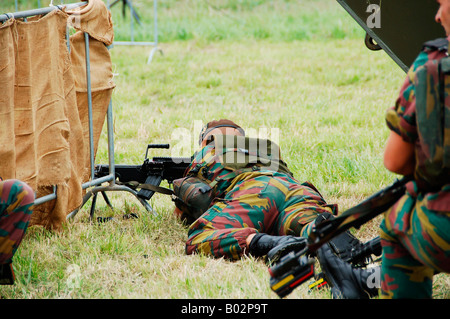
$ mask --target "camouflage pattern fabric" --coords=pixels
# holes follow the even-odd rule
[[[26,232],[32,212],[34,201],[34,192],[26,183],[16,180],[7,180],[0,182],[0,264],[10,263]]]
[[[385,213],[385,217],[381,225],[381,234],[383,250],[381,274],[381,298],[432,298],[432,278],[435,272],[450,272],[450,212],[429,209],[435,205],[438,197],[450,199],[450,184],[445,186],[440,193],[417,193],[417,188],[415,184],[411,183],[407,192],[391,209]]]
[[[420,189],[437,191],[450,180],[450,87],[450,59],[446,55],[448,44],[447,39],[438,39],[426,43],[425,48],[419,55],[410,69],[403,85],[395,106],[387,111],[386,118],[388,127],[397,133],[407,142],[415,144],[415,159],[416,165],[414,175]]]
[[[275,235],[307,236],[312,223],[320,213],[337,213],[335,205],[328,205],[313,185],[307,182],[300,183],[290,175],[265,169],[261,169],[257,171],[244,173],[231,180],[226,180],[218,183],[217,196],[208,210],[189,227],[186,248],[186,254],[202,253],[218,258],[223,257],[234,260],[238,259],[248,252],[246,238],[251,234],[259,232]],[[231,172],[224,168],[214,155],[214,147],[210,144],[205,147],[195,154],[191,167],[203,166],[207,163],[207,169],[203,170],[204,176],[211,180],[217,177],[225,176]]]
[[[417,144],[416,151],[416,160],[415,179],[423,184],[422,188],[432,190],[437,190],[443,185],[449,183],[450,177],[450,85],[450,57],[446,57],[439,60],[430,60],[421,68],[417,70],[415,79],[416,113],[416,117],[418,132],[420,143]]]
[[[450,183],[445,184],[439,188],[432,191],[424,191],[422,179],[416,173],[415,180],[407,184],[407,190],[404,196],[392,207],[386,213],[382,222],[380,235],[382,239],[383,255],[382,259],[381,298],[432,298],[432,278],[435,272],[450,272]],[[388,110],[386,117],[388,127],[399,134],[406,141],[415,144],[417,166],[421,165],[425,154],[436,147],[433,145],[425,145],[421,136],[422,132],[417,127],[418,117],[427,121],[432,121],[433,117],[425,119],[423,114],[432,114],[435,104],[429,102],[434,98],[423,98],[424,94],[433,95],[429,88],[434,86],[431,81],[417,82],[417,74],[425,64],[433,63],[447,56],[447,49],[444,45],[435,49],[425,48],[419,55],[411,67],[401,90],[395,106]],[[448,176],[443,179],[450,181]]]

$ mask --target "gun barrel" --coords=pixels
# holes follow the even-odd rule
[[[141,165],[119,165],[118,164],[114,165],[116,177],[122,182],[136,181],[142,183],[145,181],[145,175],[141,171]],[[105,164],[100,164],[95,166],[95,177],[101,177],[105,176],[109,174],[109,165]]]

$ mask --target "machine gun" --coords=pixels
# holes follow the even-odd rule
[[[192,157],[156,157],[148,158],[149,149],[170,149],[170,144],[148,144],[146,149],[144,162],[140,165],[114,165],[114,172],[117,184],[125,185],[134,190],[138,190],[136,196],[142,201],[149,201],[156,191],[159,190],[164,191],[164,188],[158,187],[164,179],[170,184],[176,179],[181,178],[191,162]],[[110,174],[109,165],[103,164],[95,165],[94,173],[96,178],[102,177]],[[104,192],[101,193],[109,206],[111,206]],[[91,215],[96,206],[94,201],[91,210]]]
[[[314,259],[312,258],[317,250],[331,239],[352,227],[358,228],[363,224],[382,213],[396,202],[405,192],[405,185],[413,178],[410,176],[406,176],[374,194],[359,204],[349,209],[336,218],[326,220],[314,226],[308,238],[308,243],[305,248],[297,252],[291,252],[279,260],[276,264],[269,268],[270,280],[270,287],[278,296],[282,298],[288,295],[297,287],[311,278],[315,276],[314,267]],[[372,254],[379,256],[381,252],[380,238],[378,237],[354,249],[346,261],[351,263],[355,266],[364,266]]]

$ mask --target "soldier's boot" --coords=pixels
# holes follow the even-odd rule
[[[331,288],[333,298],[338,299],[368,299],[378,295],[378,289],[374,284],[373,286],[374,280],[370,277],[380,272],[375,269],[356,268],[343,260],[336,255],[328,244],[325,244],[317,250],[317,256],[322,270]]]
[[[12,265],[12,263],[3,263],[5,264],[0,264],[0,285],[13,285],[15,280],[15,276],[14,271]]]

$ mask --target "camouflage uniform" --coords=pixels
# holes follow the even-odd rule
[[[13,257],[23,238],[28,226],[32,211],[34,202],[34,192],[28,185],[23,182],[16,180],[6,180],[0,182],[0,264],[6,264],[11,263]]]
[[[432,298],[432,278],[435,272],[450,272],[450,183],[430,191],[425,191],[422,186],[424,182],[416,175],[415,181],[410,182],[407,186],[407,192],[397,203],[386,212],[381,225],[381,234],[383,250],[381,294],[381,298]],[[430,92],[430,86],[424,87],[416,86],[417,74],[421,67],[429,61],[441,59],[447,55],[447,49],[444,45],[435,49],[425,48],[419,55],[413,64],[402,87],[395,106],[387,111],[386,118],[388,127],[397,133],[406,141],[415,145],[416,161],[416,167],[421,165],[422,153],[433,149],[434,145],[423,145],[423,137],[416,125],[422,120],[417,113],[426,107],[427,117],[432,111],[421,96],[436,93]],[[449,175],[445,180],[450,181]]]
[[[283,235],[306,236],[312,223],[320,213],[335,213],[336,207],[332,205],[328,205],[314,186],[306,182],[301,184],[290,175],[263,168],[253,171],[243,173],[231,180],[223,180],[217,184],[216,197],[209,209],[189,227],[186,254],[203,253],[218,257],[223,257],[236,260],[249,251],[245,240],[248,236],[259,232],[274,235]],[[214,145],[211,143],[206,146],[196,153],[188,172],[200,164],[208,163],[204,176],[208,180],[215,180],[232,172],[222,165],[215,155]]]

